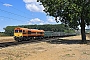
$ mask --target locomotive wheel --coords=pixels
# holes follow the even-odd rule
[[[21,42],[23,40],[19,39],[18,38],[18,42]]]
[[[22,37],[15,37],[15,39],[17,42],[21,42],[22,41]]]

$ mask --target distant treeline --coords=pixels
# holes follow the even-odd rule
[[[62,32],[74,32],[74,30],[69,28],[70,27],[65,27],[65,25],[61,24],[53,24],[55,25],[49,24],[45,24],[47,25],[26,25],[14,26],[6,26],[8,27],[4,28],[5,32],[4,31],[5,35],[12,36],[13,36],[15,26],[16,27],[20,27],[32,29],[41,29],[47,31]]]

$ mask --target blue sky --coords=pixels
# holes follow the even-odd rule
[[[25,25],[29,25],[36,24],[40,25],[47,24],[57,24],[53,17],[47,16],[45,12],[43,12],[44,7],[38,4],[41,4],[35,1],[38,1],[36,0],[1,0],[0,3],[0,31],[4,31],[3,28],[7,27],[5,26],[10,26]]]
[[[31,24],[35,25],[34,24],[40,25],[47,24],[60,24],[60,22],[58,23],[56,23],[55,19],[53,17],[47,16],[45,12],[43,11],[44,7],[38,4],[41,4],[39,2],[35,2],[38,0],[1,0],[0,3],[0,32],[1,32],[5,31],[2,29],[5,28],[7,26],[11,26],[26,25],[33,25]],[[90,28],[90,27],[86,27],[86,28]]]

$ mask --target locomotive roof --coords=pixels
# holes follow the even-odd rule
[[[15,30],[19,29],[23,30],[27,30],[35,32],[44,32],[44,30],[32,29],[25,28],[17,27],[16,26]]]

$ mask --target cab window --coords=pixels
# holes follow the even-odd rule
[[[22,30],[19,30],[19,32],[22,32]]]
[[[18,30],[15,30],[15,33],[18,33]]]

